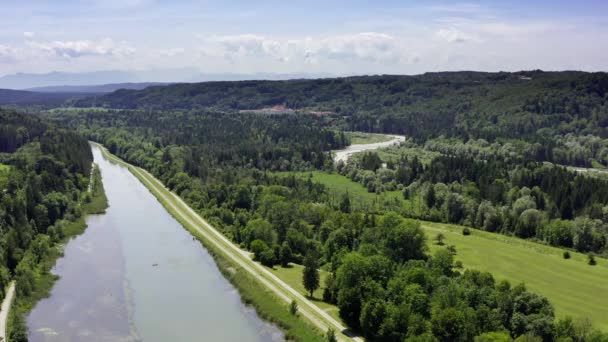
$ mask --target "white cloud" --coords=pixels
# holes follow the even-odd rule
[[[162,57],[173,57],[184,54],[187,51],[183,48],[171,48],[167,49],[160,49],[162,50],[158,51],[158,55]]]
[[[35,35],[35,33],[34,32],[26,31],[24,33],[23,31],[23,36],[27,39],[33,38]]]
[[[375,62],[384,62],[397,61],[403,51],[400,49],[398,40],[394,37],[385,33],[369,32],[355,34],[335,36],[325,38],[319,41],[319,47],[317,51],[313,51],[315,55],[321,58],[325,58],[343,60],[350,60],[357,59]]]
[[[253,34],[244,34],[240,35],[235,35],[213,36],[208,39],[204,39],[201,49],[202,53],[207,56],[224,58],[233,62],[243,58],[254,57],[268,57],[281,60],[285,57],[284,45],[279,41]]]
[[[54,41],[48,42],[32,41],[28,41],[27,45],[31,48],[39,50],[48,54],[66,58],[76,58],[86,56],[107,56],[122,57],[130,55],[134,53],[136,50],[125,42],[116,42],[109,38],[98,41],[83,40],[71,41]]]
[[[452,43],[462,43],[467,41],[476,40],[473,36],[466,34],[462,31],[454,28],[442,28],[435,32],[435,38]]]
[[[252,34],[221,36],[215,36],[204,40],[201,49],[204,56],[224,58],[233,62],[251,57],[256,58],[269,58],[281,62],[298,61],[306,63],[315,64],[328,60],[349,61],[384,62],[396,62],[403,59],[404,51],[401,42],[396,38],[388,34],[375,32],[360,33],[319,37],[310,37],[294,39],[278,39]]]
[[[3,63],[13,63],[17,61],[17,53],[18,53],[17,49],[13,48],[14,47],[4,45],[0,45],[0,62]]]

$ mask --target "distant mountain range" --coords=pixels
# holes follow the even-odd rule
[[[31,88],[27,89],[28,91],[44,93],[110,93],[120,89],[137,90],[141,90],[151,86],[158,86],[167,85],[171,83],[149,82],[143,82],[141,83],[118,83],[98,85],[89,85],[81,86],[83,85],[65,86],[52,86]]]
[[[177,69],[157,69],[138,71],[102,71],[75,73],[67,72],[53,72],[40,74],[26,73],[19,73],[0,77],[0,89],[31,90],[46,92],[101,92],[105,93],[114,91],[118,89],[132,89],[139,90],[151,85],[162,85],[170,83],[186,83],[214,81],[264,80],[306,79],[328,77],[332,75],[326,74],[296,73],[281,74],[271,73],[237,74],[229,73],[201,73],[198,69],[190,68],[181,68]]]
[[[67,92],[55,93],[47,93],[18,90],[6,89],[0,89],[0,106],[23,105],[35,105],[49,107],[61,106],[68,100],[72,100],[88,96],[97,95],[94,93],[71,93]]]

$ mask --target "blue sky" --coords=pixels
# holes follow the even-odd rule
[[[254,72],[356,74],[386,73],[409,74],[443,70],[518,70],[539,68],[549,70],[573,69],[595,71],[608,69],[608,1],[488,1],[466,2],[442,1],[366,1],[270,0],[266,1],[116,0],[3,0],[0,4],[3,19],[0,23],[0,75],[23,72],[118,70],[139,70],[177,68],[194,68],[207,73],[250,73]]]

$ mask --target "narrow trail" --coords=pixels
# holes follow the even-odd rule
[[[102,145],[98,145],[105,156],[114,161],[125,165],[157,198],[164,206],[170,208],[175,215],[217,248],[233,262],[255,278],[265,287],[286,303],[296,300],[299,307],[299,313],[307,319],[323,333],[330,328],[337,332],[340,341],[364,341],[361,337],[347,335],[347,328],[296,290],[291,287],[260,264],[253,261],[249,252],[243,250],[229,240],[220,232],[212,226],[191,208],[177,195],[169,190],[157,179],[145,170],[127,163],[109,153]]]
[[[7,289],[6,294],[1,306],[0,313],[0,342],[6,341],[7,331],[7,322],[12,302],[14,297],[15,291],[15,281],[12,281]]]

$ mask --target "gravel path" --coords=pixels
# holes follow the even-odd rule
[[[14,297],[15,291],[15,283],[16,282],[12,281],[7,289],[6,294],[1,306],[0,313],[0,341],[6,341],[7,331],[6,332],[7,325],[7,321],[12,301]]]

